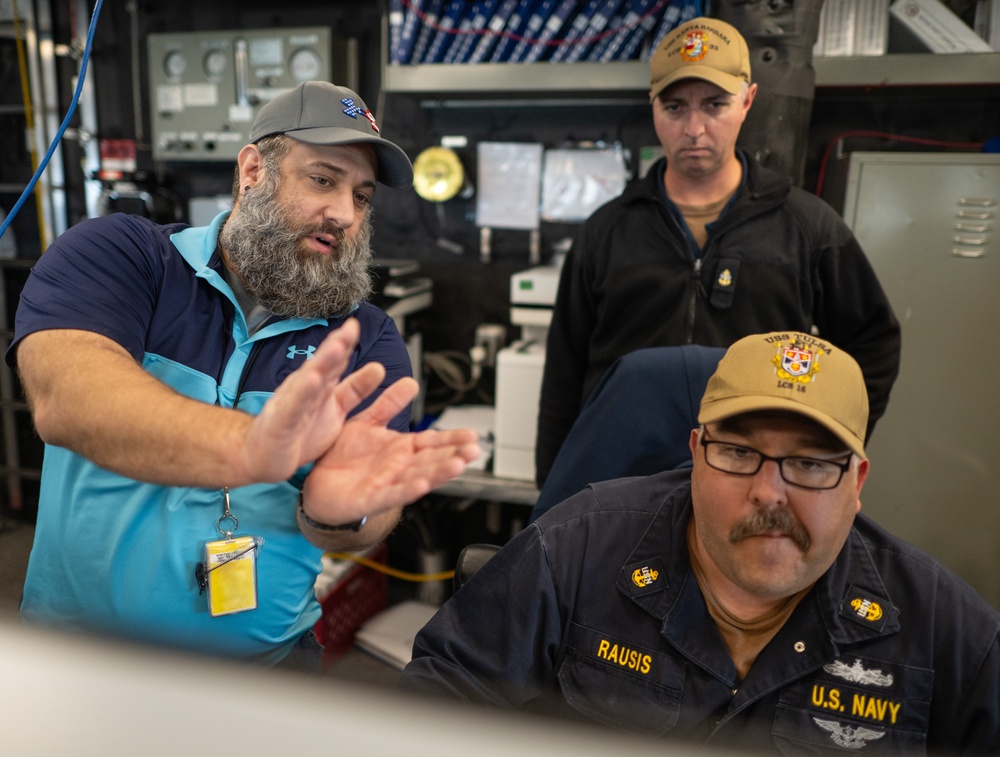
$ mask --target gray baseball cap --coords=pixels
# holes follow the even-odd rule
[[[412,164],[402,149],[382,136],[373,115],[361,98],[350,89],[321,81],[308,81],[276,96],[262,107],[258,113],[250,133],[250,142],[255,143],[268,136],[284,134],[299,141],[317,145],[330,145],[360,143],[370,144],[376,152],[378,163],[377,179],[393,189],[407,189],[412,185],[413,175]]]

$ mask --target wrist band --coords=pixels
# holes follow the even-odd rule
[[[367,520],[367,516],[362,517],[360,520],[340,525],[333,525],[316,522],[305,513],[303,506],[303,495],[300,491],[298,506],[298,514],[307,525],[314,529],[324,531],[346,531],[357,532],[364,526]]]

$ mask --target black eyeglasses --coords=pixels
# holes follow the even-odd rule
[[[764,454],[753,448],[721,441],[709,440],[702,435],[700,443],[704,448],[706,461],[710,467],[723,472],[744,476],[756,475],[765,461],[777,462],[782,480],[793,485],[810,490],[823,490],[837,488],[843,475],[850,467],[850,459],[843,463],[798,456],[772,457]]]

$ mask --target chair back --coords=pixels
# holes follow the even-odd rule
[[[479,543],[466,545],[461,551],[457,559],[453,581],[453,590],[457,592],[488,560],[500,550],[499,546],[491,544]]]
[[[530,518],[531,523],[553,506],[595,482],[630,476],[646,475],[691,464],[688,442],[691,430],[697,426],[697,414],[706,385],[726,349],[694,345],[647,348],[630,353],[618,359],[601,378],[567,436],[541,489]]]

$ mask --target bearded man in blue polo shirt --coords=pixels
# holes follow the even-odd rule
[[[307,82],[274,98],[261,109],[235,166],[234,208],[205,227],[158,223],[122,214],[84,221],[61,235],[36,264],[22,294],[8,361],[17,366],[45,452],[35,538],[20,613],[30,623],[119,634],[132,638],[275,665],[295,649],[316,648],[310,630],[321,614],[312,590],[324,549],[361,549],[380,542],[398,521],[401,507],[460,471],[478,453],[473,432],[405,434],[415,385],[404,343],[387,314],[368,303],[371,208],[377,182],[404,190],[412,181],[412,166],[402,149],[382,137],[371,113],[356,92],[326,82]]]

